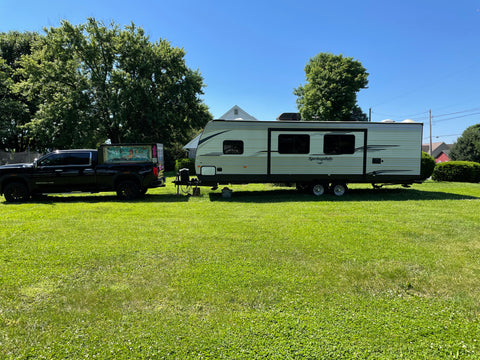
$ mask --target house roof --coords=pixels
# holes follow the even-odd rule
[[[435,159],[436,158],[444,151],[447,155],[453,145],[454,144],[447,144],[443,142],[434,142],[436,143],[432,143],[432,155]],[[429,144],[422,144],[422,151],[429,153],[429,148],[430,148]]]
[[[258,121],[258,119],[257,119],[242,109],[237,105],[235,105],[218,119],[227,120],[249,120]]]
[[[223,120],[250,120],[257,121],[259,120],[249,114],[238,106],[236,105],[229,110],[218,119]],[[188,150],[197,148],[201,133],[188,143],[182,148]]]

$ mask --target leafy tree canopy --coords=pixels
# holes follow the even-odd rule
[[[342,55],[334,55],[330,53],[320,53],[310,59],[305,68],[306,84],[295,89],[294,93],[297,97],[297,105],[303,120],[338,121],[367,120],[366,116],[357,105],[356,93],[367,86],[368,82],[367,78],[369,74],[359,61],[353,59]]]
[[[480,124],[476,124],[467,128],[463,133],[457,140],[457,141],[453,146],[450,152],[450,156],[452,160],[465,161],[470,161],[480,163]]]
[[[58,148],[95,147],[109,138],[113,143],[126,142],[163,142],[167,150],[178,148],[178,144],[188,142],[190,133],[204,126],[212,117],[200,97],[203,93],[203,79],[199,71],[188,68],[185,63],[185,50],[171,46],[169,42],[161,39],[152,43],[143,29],[132,24],[123,28],[113,23],[108,26],[90,17],[85,24],[73,25],[64,20],[59,28],[48,28],[35,44],[31,55],[22,57],[18,62],[19,66],[15,72],[23,80],[15,86],[17,94],[39,105],[27,126],[31,140],[39,150]]]
[[[8,33],[0,33],[0,142],[2,145],[0,150],[5,150],[17,152],[26,150],[29,144],[28,131],[25,125],[29,122],[36,110],[36,105],[35,101],[29,101],[15,91],[16,85],[24,80],[17,71],[19,67],[22,56],[27,56],[31,54],[33,44],[39,39],[39,35],[35,33],[28,33],[10,32]]]

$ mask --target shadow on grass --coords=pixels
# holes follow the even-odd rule
[[[54,205],[58,203],[101,203],[105,202],[120,203],[148,203],[165,202],[169,203],[180,202],[189,202],[189,196],[178,196],[174,194],[147,194],[141,198],[134,200],[126,201],[128,200],[120,200],[114,195],[91,194],[79,195],[70,195],[36,195],[29,201],[26,203],[41,204],[47,204]],[[17,205],[20,203],[9,203],[4,201],[1,205]]]
[[[301,193],[294,189],[263,190],[255,191],[233,191],[231,198],[223,198],[221,193],[217,192],[211,192],[205,195],[213,202],[217,201],[229,202],[252,203],[250,202],[265,203],[298,202],[311,202],[326,201],[330,202],[359,201],[400,201],[423,200],[471,200],[480,199],[479,197],[444,192],[424,191],[414,189],[394,188],[384,188],[380,189],[349,189],[345,195],[339,197],[332,194],[325,194],[321,196],[316,196],[306,193]],[[169,194],[147,194],[140,199],[128,201],[124,200],[120,200],[114,195],[95,194],[37,195],[32,198],[28,203],[39,204],[47,204],[54,205],[58,203],[101,203],[105,202],[122,203],[155,203],[159,202],[168,203],[174,203],[189,202],[190,196],[186,195]],[[10,203],[3,201],[0,205],[18,205],[18,203]]]
[[[468,200],[479,199],[478,197],[442,192],[422,191],[414,189],[392,188],[383,188],[381,189],[349,189],[345,195],[339,197],[332,194],[325,194],[321,196],[316,196],[309,194],[301,193],[293,189],[291,190],[286,189],[278,190],[256,191],[233,191],[231,198],[223,198],[221,193],[209,193],[210,201],[243,202],[273,203],[284,202],[296,202],[341,201],[379,201],[383,200],[390,201],[432,200]]]

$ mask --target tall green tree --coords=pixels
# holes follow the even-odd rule
[[[94,117],[92,113],[89,82],[88,76],[82,73],[81,62],[73,50],[72,44],[78,40],[70,37],[61,30],[52,28],[38,41],[34,50],[30,56],[23,57],[21,61],[22,66],[19,70],[25,80],[18,84],[17,89],[25,97],[31,101],[38,101],[39,105],[36,112],[27,126],[31,137],[37,150],[45,151],[57,148],[74,148],[95,146],[100,137],[97,130],[99,120]]]
[[[294,93],[297,97],[297,105],[303,120],[339,121],[366,120],[366,116],[361,110],[357,104],[357,93],[362,89],[366,88],[368,84],[367,78],[369,74],[359,61],[352,58],[341,55],[334,55],[330,53],[320,53],[310,59],[305,68],[306,83],[295,89]]]
[[[62,148],[84,146],[95,146],[109,138],[113,143],[158,141],[164,143],[167,149],[177,148],[179,143],[188,142],[191,131],[202,127],[212,118],[200,97],[203,93],[203,79],[199,72],[186,67],[183,49],[172,47],[168,41],[162,39],[152,43],[142,29],[132,24],[123,28],[113,23],[108,26],[91,18],[85,24],[73,25],[64,20],[59,28],[49,28],[36,52],[22,61],[24,76],[28,79],[22,85],[22,93],[30,98],[39,96],[41,105],[29,127],[44,148]]]
[[[475,162],[480,163],[480,124],[476,124],[467,128],[457,140],[453,146],[450,151],[450,156],[452,160],[467,161],[471,161]]]
[[[0,145],[0,150],[18,152],[25,151],[30,144],[28,130],[26,126],[30,121],[38,106],[37,101],[30,101],[26,98],[17,92],[16,87],[23,79],[21,75],[17,72],[20,66],[20,60],[23,56],[30,55],[32,50],[33,44],[39,39],[39,35],[35,33],[21,33],[12,31],[7,33],[0,33]]]

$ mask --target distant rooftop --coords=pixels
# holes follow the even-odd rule
[[[259,120],[245,111],[237,105],[235,105],[218,119],[225,120],[250,120],[257,121]]]

